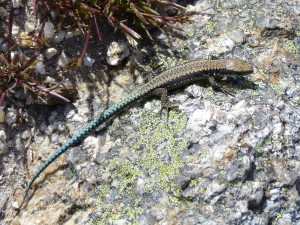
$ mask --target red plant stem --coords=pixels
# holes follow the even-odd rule
[[[162,16],[145,13],[142,13],[144,16],[157,18],[162,20],[177,21],[177,19],[173,17]]]
[[[97,18],[96,18],[95,14],[93,14],[93,18],[94,22],[93,23],[98,37],[100,41],[102,40],[101,36],[97,22]]]
[[[173,2],[167,1],[152,0],[148,0],[151,2],[157,2],[163,5],[165,5],[179,9],[182,9],[183,11],[184,7]]]
[[[5,91],[4,89],[4,92],[1,97],[0,100],[0,105],[1,107],[4,100],[6,95],[7,95],[8,91],[7,87]]]
[[[37,55],[35,55],[31,57],[20,69],[20,71],[22,71],[26,69],[28,67],[29,67],[32,62],[37,58]]]
[[[5,63],[6,67],[7,66],[9,65],[8,58],[3,55],[0,55],[0,58],[1,62]]]
[[[55,92],[51,91],[48,90],[48,89],[38,85],[39,84],[33,83],[28,83],[24,81],[19,80],[19,83],[23,86],[27,85],[34,88],[38,89],[38,90],[46,93],[50,95],[60,99],[66,102],[70,102],[71,101],[61,95]]]
[[[84,48],[79,59],[80,62],[82,62],[85,55],[86,54],[89,41],[91,30],[90,26],[87,32],[86,39],[85,43]]]
[[[37,8],[38,0],[34,0],[33,3],[33,13],[36,14]]]

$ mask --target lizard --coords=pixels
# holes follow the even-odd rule
[[[167,102],[167,91],[201,79],[208,79],[213,88],[219,89],[223,92],[231,95],[231,92],[217,82],[216,80],[228,76],[244,76],[252,73],[253,69],[251,66],[241,59],[218,59],[216,60],[197,60],[175,66],[167,70],[156,76],[147,83],[138,88],[126,97],[119,101],[103,112],[78,133],[70,139],[48,158],[39,168],[28,182],[19,209],[21,209],[28,196],[28,193],[33,183],[46,168],[62,154],[72,147],[78,144],[101,125],[109,121],[118,114],[128,107],[136,102],[146,98],[152,95],[161,95],[161,102],[162,108],[168,108],[173,106]]]

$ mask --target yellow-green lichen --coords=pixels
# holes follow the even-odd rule
[[[143,111],[140,116],[147,119],[141,121],[141,125],[136,137],[137,141],[130,151],[135,152],[144,147],[145,151],[143,157],[137,160],[140,165],[147,174],[150,175],[154,173],[157,175],[157,183],[152,185],[151,190],[154,186],[158,186],[169,192],[171,186],[169,181],[174,175],[179,173],[179,169],[183,164],[183,162],[179,155],[179,151],[186,147],[187,141],[182,137],[176,136],[178,132],[182,134],[183,129],[186,123],[186,118],[172,110],[169,116],[169,123],[168,125],[166,115],[163,122],[157,114],[149,114],[146,118]],[[163,143],[166,143],[163,150],[158,151],[158,147]]]
[[[192,180],[191,181],[189,185],[189,187],[194,187],[203,179],[201,178],[197,178]]]
[[[285,42],[284,49],[289,52],[295,54],[299,54],[300,51],[297,48],[295,44],[292,40],[286,40]]]
[[[210,22],[205,26],[205,29],[208,34],[212,33],[214,29],[217,24],[217,22],[212,21],[208,21]]]
[[[249,20],[247,24],[246,23],[246,27],[249,31],[250,30],[254,27],[255,21],[253,20]]]
[[[274,13],[281,16],[283,13],[283,7],[281,6],[277,6],[274,11]]]
[[[183,161],[180,156],[180,152],[187,146],[187,141],[183,136],[186,123],[186,117],[177,111],[171,111],[168,118],[164,115],[147,112],[144,110],[137,115],[132,115],[134,119],[138,121],[139,126],[132,127],[134,131],[135,142],[129,147],[126,141],[126,131],[124,131],[125,138],[120,137],[121,143],[111,152],[125,151],[127,150],[126,157],[122,157],[120,153],[116,153],[117,156],[111,158],[105,167],[98,174],[101,180],[101,174],[105,173],[110,174],[110,178],[97,187],[97,207],[99,210],[97,217],[91,222],[94,224],[106,224],[102,221],[107,221],[114,222],[122,219],[131,224],[138,224],[138,220],[143,210],[139,205],[143,197],[134,191],[135,182],[139,179],[145,181],[142,187],[143,193],[159,193],[162,191],[169,194],[168,197],[171,205],[178,205],[180,202],[181,187],[173,182],[174,177],[179,174],[179,170],[183,165]],[[123,130],[121,125],[113,125],[113,130]]]
[[[259,130],[260,129],[258,125],[257,126],[256,117],[255,115],[250,116],[252,117],[252,124],[254,129]]]
[[[202,194],[204,194],[206,190],[206,188],[202,187],[199,188],[199,193]]]
[[[279,85],[279,84],[274,83],[270,83],[269,86],[280,95],[284,95],[285,93],[284,92]]]
[[[202,159],[206,158],[207,154],[208,154],[208,150],[204,149],[203,149],[201,150],[200,151],[200,158]]]
[[[283,188],[280,190],[280,194],[285,194],[289,191],[288,190],[287,188]]]

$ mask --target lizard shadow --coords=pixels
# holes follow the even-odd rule
[[[31,199],[35,194],[35,193],[39,188],[42,192],[44,190],[38,186],[40,186],[42,184],[47,180],[48,176],[52,176],[52,175],[57,173],[59,171],[63,169],[65,169],[69,166],[68,163],[64,163],[66,164],[59,165],[54,169],[51,171],[46,171],[42,177],[37,181],[34,182],[34,185],[32,185],[32,189],[31,194],[28,195],[27,199],[24,203],[23,208],[26,208]]]

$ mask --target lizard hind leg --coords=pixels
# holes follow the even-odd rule
[[[161,113],[163,109],[166,109],[167,113],[167,125],[169,122],[169,109],[178,109],[178,105],[173,103],[169,102],[167,96],[167,89],[165,88],[157,88],[151,93],[156,96],[161,96],[161,108],[158,113],[159,114]]]
[[[151,93],[156,96],[161,96],[161,108],[159,112],[160,113],[163,109],[167,109],[165,110],[169,111],[169,109],[173,108],[178,109],[178,105],[173,103],[169,102],[167,96],[168,92],[167,94],[167,89],[165,88],[158,88],[156,89]]]

